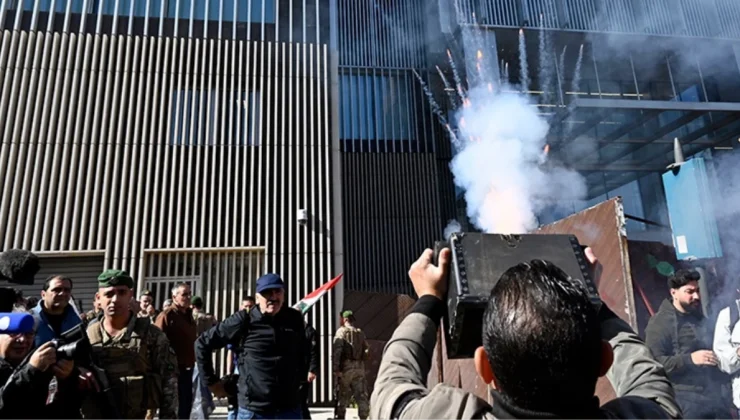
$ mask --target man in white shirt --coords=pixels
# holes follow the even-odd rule
[[[740,318],[740,299],[733,301],[729,306],[721,310],[718,315],[715,330],[713,344],[713,350],[717,357],[719,370],[731,375],[732,387],[732,395],[733,403],[736,409],[740,410],[740,323],[737,322]],[[740,290],[737,290],[737,296],[740,296]]]

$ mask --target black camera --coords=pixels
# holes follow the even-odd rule
[[[62,360],[72,360],[78,362],[84,361],[88,359],[91,350],[91,346],[86,334],[84,334],[83,323],[63,333],[59,338],[52,340],[53,343],[56,349],[56,358]]]
[[[570,276],[584,285],[594,305],[598,308],[602,304],[590,272],[590,265],[584,254],[584,248],[574,235],[536,234],[513,235],[470,233],[453,233],[448,242],[435,242],[435,264],[441,250],[446,247],[450,248],[452,256],[448,281],[447,304],[448,310],[444,318],[444,330],[448,359],[473,357],[475,349],[481,345],[482,318],[488,303],[490,292],[505,271],[517,264],[535,259],[547,260],[555,264]]]

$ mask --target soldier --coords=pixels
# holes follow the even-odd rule
[[[93,305],[93,309],[83,314],[84,321],[88,323],[99,320],[102,315],[102,311],[99,304],[98,294],[96,291],[94,298]]]
[[[353,395],[358,405],[358,414],[360,419],[367,419],[369,415],[369,406],[366,382],[364,361],[368,359],[369,351],[365,336],[361,329],[354,326],[355,318],[352,311],[348,310],[342,312],[342,326],[338,329],[333,342],[333,372],[337,378],[338,388],[337,405],[335,411],[335,419],[344,419],[346,408]]]
[[[106,373],[120,416],[125,419],[144,419],[148,410],[159,408],[159,419],[177,419],[177,360],[164,333],[153,325],[145,318],[139,318],[130,310],[130,303],[133,296],[134,281],[125,271],[115,270],[107,270],[98,277],[98,300],[104,314],[101,320],[88,326],[87,331],[95,361]],[[83,406],[83,418],[103,418],[100,405],[89,399]]]

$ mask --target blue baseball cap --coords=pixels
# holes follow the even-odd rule
[[[257,280],[256,285],[256,292],[261,293],[267,290],[274,289],[280,289],[284,287],[284,283],[282,279],[277,274],[269,273],[262,276]]]

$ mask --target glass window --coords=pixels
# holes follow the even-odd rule
[[[170,119],[172,123],[170,130],[170,145],[190,145],[201,144],[214,145],[222,143],[226,144],[230,141],[237,145],[259,145],[260,125],[255,123],[261,120],[260,93],[256,91],[248,92],[244,91],[238,92],[211,90],[204,95],[201,89],[182,89],[171,94],[172,108]],[[220,138],[222,131],[220,127],[224,119],[228,125],[232,119],[232,139]],[[230,104],[222,108],[223,95],[228,95],[227,102],[234,98],[233,110]],[[205,121],[210,117],[208,125]],[[210,100],[210,115],[208,108]]]
[[[412,117],[411,108],[413,107],[411,95],[411,86],[407,75],[390,76],[382,75],[342,75],[340,79],[341,101],[341,135],[343,139],[372,140],[413,140],[415,136],[415,117]]]
[[[238,2],[237,19],[238,22],[263,22],[263,12],[264,14],[264,23],[275,23],[275,0],[234,0]],[[233,7],[228,11],[229,15],[229,20],[233,20]],[[226,10],[224,19],[226,20]]]

